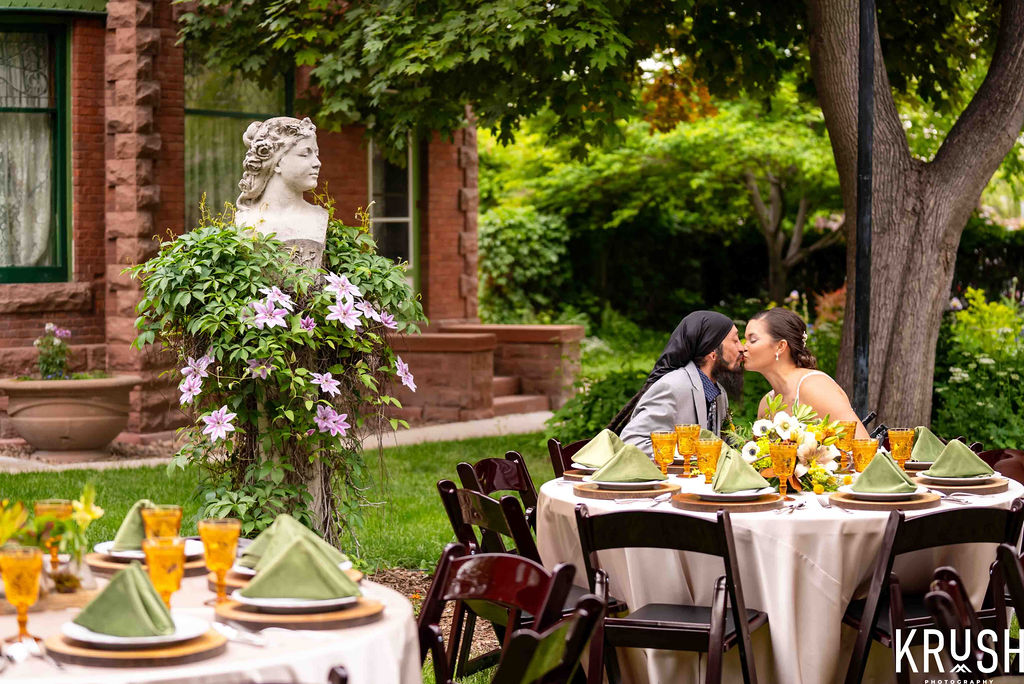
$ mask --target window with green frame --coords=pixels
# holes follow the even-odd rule
[[[388,161],[379,148],[371,142],[369,146],[369,176],[368,180],[370,213],[372,229],[379,253],[397,261],[407,261],[410,266],[409,277],[414,288],[418,290],[418,221],[417,200],[418,154],[415,145],[410,144],[405,166]]]
[[[225,71],[211,70],[191,58],[186,44],[185,93],[185,141],[186,229],[197,227],[200,217],[200,205],[205,194],[207,208],[213,215],[222,211],[226,202],[234,204],[239,193],[238,184],[242,174],[242,162],[246,150],[241,138],[251,121],[292,114],[293,80],[288,76],[281,76],[271,88],[262,88]]]
[[[59,282],[68,280],[68,225],[69,219],[67,133],[68,128],[67,75],[68,33],[65,23],[31,23],[0,18],[0,177],[0,283],[37,282]]]

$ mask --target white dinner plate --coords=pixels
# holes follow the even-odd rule
[[[984,484],[1002,477],[998,472],[987,475],[983,475],[968,477],[938,477],[927,475],[926,472],[922,472],[917,474],[923,483],[928,484],[956,486],[963,485],[975,485]]]
[[[657,480],[633,482],[613,482],[595,481],[585,476],[584,481],[597,485],[599,489],[614,490],[647,490],[656,488],[668,480]]]
[[[241,595],[239,590],[235,590],[231,595],[231,599],[247,606],[269,613],[292,614],[325,612],[339,609],[356,603],[359,597],[355,596],[323,600],[318,600],[291,598],[249,598]]]
[[[711,491],[703,491],[697,492],[698,497],[703,500],[714,501],[748,501],[756,499],[763,495],[775,492],[774,487],[766,487],[761,489],[751,490],[744,490],[728,493],[722,493]]]
[[[112,650],[127,649],[178,643],[190,640],[201,636],[209,630],[209,623],[201,618],[185,614],[172,612],[175,630],[172,634],[166,635],[138,637],[122,637],[95,632],[73,622],[67,622],[62,625],[61,632],[67,638],[99,648]]]
[[[255,569],[236,564],[231,567],[230,571],[243,576],[255,576],[257,573]],[[343,570],[348,570],[352,568],[353,563],[349,560],[339,564],[339,569]]]
[[[838,491],[848,495],[855,499],[867,501],[897,501],[908,500],[919,494],[927,492],[927,488],[919,484],[916,490],[912,492],[891,493],[873,492],[859,492],[852,489],[853,485],[843,485],[838,488]]]
[[[575,462],[571,462],[573,469],[585,472],[596,472],[597,468],[586,466]]]
[[[100,554],[109,556],[114,558],[145,561],[145,554],[141,549],[137,550],[113,551],[114,541],[108,541],[99,543],[94,546],[94,551]],[[186,558],[197,558],[203,555],[204,549],[202,541],[193,539],[185,539],[185,552]]]

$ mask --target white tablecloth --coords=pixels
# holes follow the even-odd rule
[[[849,599],[864,594],[882,542],[888,512],[847,512],[822,507],[813,495],[801,494],[805,507],[790,513],[739,513],[731,515],[746,607],[767,612],[770,624],[752,635],[759,681],[786,684],[842,683],[856,633],[841,623]],[[715,579],[725,571],[720,560],[709,556],[656,549],[633,549],[600,552],[601,566],[609,572],[611,592],[633,609],[654,602],[709,605]],[[575,504],[586,503],[594,514],[648,507],[652,504],[618,504],[614,501],[576,498],[570,484],[554,479],[541,487],[538,516],[538,547],[546,567],[568,561],[577,566],[576,584],[587,585],[574,515]],[[932,568],[948,564],[956,567],[970,588],[976,606],[984,594],[988,566],[994,558],[994,546],[973,544],[919,552],[900,559],[895,567],[906,587],[927,587]],[[667,651],[619,649],[624,677],[633,682],[703,682],[705,659],[694,654]],[[865,681],[895,681],[891,651],[873,644]],[[1012,500],[1024,493],[1024,486],[1011,480],[1008,492],[974,499],[978,505],[1007,508]],[[726,657],[723,681],[742,681],[735,648]],[[705,487],[702,478],[671,478],[687,492]],[[906,512],[909,517],[955,506],[944,502],[940,508]],[[668,502],[657,504],[655,510],[678,512]],[[714,514],[694,514],[713,520]]]
[[[292,682],[306,684],[326,684],[330,668],[337,665],[346,666],[351,684],[420,684],[421,674],[416,627],[410,602],[400,594],[381,585],[366,581],[361,584],[366,597],[385,603],[382,619],[365,625],[346,629],[317,631],[296,631],[274,630],[267,634],[267,646],[260,648],[230,641],[224,653],[214,658],[187,665],[158,668],[103,668],[68,665],[62,672],[36,657],[8,667],[0,679],[4,682],[51,682],[65,684],[112,684],[144,682],[211,684],[231,683]],[[185,579],[181,590],[172,597],[172,608],[213,620],[213,609],[201,604],[212,596],[204,576]],[[29,614],[29,631],[38,636],[46,637],[59,632],[61,625],[73,617],[76,609]],[[0,638],[18,633],[15,616],[0,616]]]

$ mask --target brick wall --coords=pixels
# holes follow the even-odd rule
[[[364,128],[352,126],[341,132],[331,132],[324,130],[318,130],[317,139],[322,167],[319,178],[318,193],[328,192],[335,202],[335,217],[348,225],[355,225],[355,213],[357,209],[366,207],[368,203],[368,152],[364,136]]]

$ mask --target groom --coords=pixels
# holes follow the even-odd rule
[[[615,429],[629,418],[621,431],[622,441],[635,445],[651,456],[652,452],[650,433],[656,431],[673,431],[675,424],[697,424],[718,435],[729,404],[724,385],[742,381],[743,350],[736,326],[726,315],[709,311],[697,311],[686,316],[676,328],[643,387],[612,422],[611,429]]]

